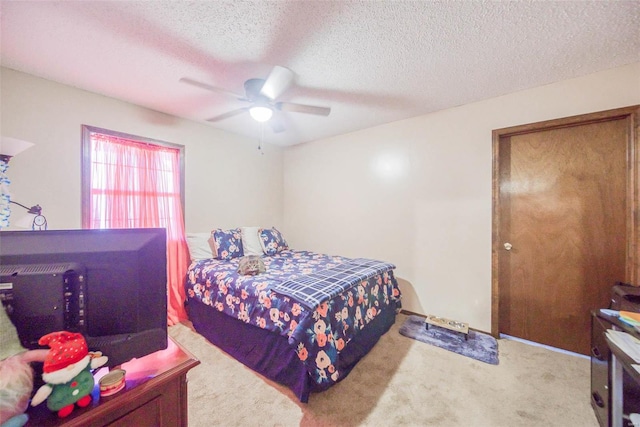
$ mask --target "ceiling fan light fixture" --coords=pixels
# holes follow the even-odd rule
[[[252,106],[249,110],[251,117],[255,120],[259,122],[266,122],[271,118],[273,114],[273,110],[268,106],[264,106],[258,105],[260,106]]]

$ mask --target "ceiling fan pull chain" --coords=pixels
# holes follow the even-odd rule
[[[264,154],[262,148],[264,136],[264,132],[265,122],[262,122],[259,124],[260,128],[260,134],[259,138],[258,151],[260,151],[263,156]]]

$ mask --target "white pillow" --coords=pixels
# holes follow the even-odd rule
[[[256,255],[260,256],[264,255],[262,247],[258,233],[260,227],[241,227],[242,240],[243,248],[244,255]]]
[[[210,259],[214,257],[212,247],[211,232],[202,232],[198,233],[186,233],[186,239],[191,259],[193,261],[205,259]]]

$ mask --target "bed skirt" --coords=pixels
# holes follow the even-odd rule
[[[304,403],[308,402],[310,393],[322,391],[328,387],[314,382],[308,373],[305,366],[289,343],[286,337],[242,322],[196,300],[191,300],[186,303],[188,315],[196,331],[222,350],[248,367],[266,377],[291,389],[299,400]],[[339,356],[338,363],[339,369],[343,374],[340,380],[345,378],[361,358],[369,352],[383,334],[387,332],[395,322],[396,314],[395,307],[391,306],[383,310],[344,347]]]

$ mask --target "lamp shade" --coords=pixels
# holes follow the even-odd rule
[[[12,157],[29,148],[34,145],[33,143],[10,137],[1,136],[0,139],[0,155],[5,156]]]
[[[273,114],[273,110],[266,106],[254,106],[249,109],[250,116],[255,120],[259,122],[266,122],[271,118]]]

